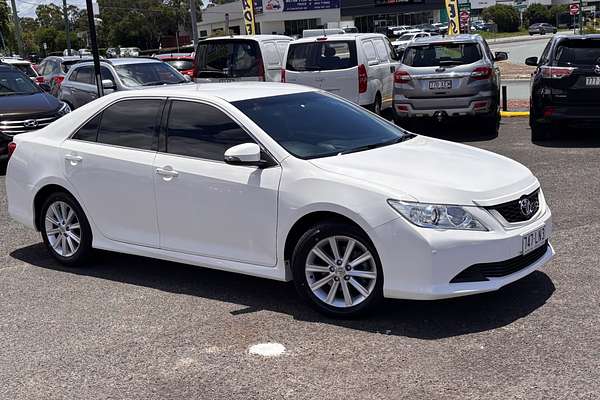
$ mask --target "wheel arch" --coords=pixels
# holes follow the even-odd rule
[[[41,230],[40,211],[43,205],[45,200],[53,193],[62,192],[67,194],[74,198],[79,204],[81,207],[81,204],[73,194],[67,189],[63,186],[54,183],[50,183],[45,185],[38,190],[34,197],[33,205],[34,221],[35,228],[39,231]]]

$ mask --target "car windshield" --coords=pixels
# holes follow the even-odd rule
[[[600,63],[600,39],[585,39],[581,40],[567,40],[560,42],[555,53],[555,58],[557,66],[570,66],[574,65],[585,66],[596,65]]]
[[[28,76],[28,77],[33,78],[37,76],[36,72],[32,68],[31,64],[27,63],[21,63],[19,64],[18,64],[13,65]]]
[[[316,42],[293,44],[289,46],[286,69],[292,71],[308,71],[335,70],[351,68],[357,66],[356,46],[354,41],[328,41],[326,42]]]
[[[165,63],[152,62],[146,63],[139,63],[118,65],[114,66],[117,73],[124,85],[132,87],[141,86],[150,86],[168,84],[178,84],[186,82],[185,78],[181,74]]]
[[[179,71],[183,71],[192,69],[193,68],[193,64],[192,60],[166,60],[165,62],[169,64]]]
[[[252,40],[211,40],[199,44],[196,58],[198,66],[198,73],[197,77],[204,78],[233,78],[256,77],[260,75],[260,70],[259,65],[262,59],[261,52],[258,43]]]
[[[407,41],[412,40],[412,38],[416,35],[412,34],[406,34],[408,35],[404,35],[398,38],[398,41]]]
[[[459,65],[470,64],[479,61],[482,57],[479,47],[477,43],[436,43],[430,45],[409,47],[405,52],[403,58],[403,63],[409,66],[416,67],[429,67],[447,65]]]
[[[397,143],[415,136],[349,102],[324,94],[310,92],[304,93],[253,99],[234,102],[233,105],[238,108],[290,153],[301,159],[311,159],[367,150]]]
[[[41,92],[36,85],[32,83],[29,77],[18,71],[2,71],[0,74],[0,96],[17,95],[28,95]]]

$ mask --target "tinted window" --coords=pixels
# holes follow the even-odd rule
[[[342,153],[369,149],[365,147],[377,147],[413,137],[394,125],[364,110],[360,106],[326,95],[312,92],[306,93],[238,101],[233,104],[242,111],[291,154],[304,159],[336,155]]]
[[[91,84],[92,84],[93,80],[92,75],[93,77],[92,67],[82,67],[77,70],[77,74],[74,78],[74,80],[80,83]]]
[[[98,135],[98,142],[103,143],[147,150],[155,150],[157,142],[157,128],[158,122],[162,108],[163,101],[156,99],[148,99],[146,100],[127,100],[119,102],[109,107],[103,112],[100,129]]]
[[[230,77],[234,78],[243,77],[255,77],[259,76],[259,64],[262,60],[258,43],[250,40],[229,40],[225,41],[208,41],[198,45],[197,59],[198,63],[198,72],[197,77],[208,78],[217,78]]]
[[[476,43],[440,43],[423,46],[413,46],[406,49],[403,58],[403,63],[409,66],[418,67],[428,67],[444,65],[454,65],[471,64],[481,59],[482,57],[479,47]]]
[[[41,92],[36,85],[32,83],[31,79],[19,71],[17,70],[10,69],[0,72],[0,96],[2,97],[23,94],[33,94]],[[10,105],[10,101],[6,103]]]
[[[183,76],[177,71],[166,63],[158,62],[150,62],[148,63],[139,63],[122,65],[118,65],[114,67],[122,82],[127,86],[135,87],[136,86],[151,86],[167,84],[177,84],[186,82]]]
[[[37,75],[33,69],[30,64],[17,64],[14,66],[30,77],[36,77]]]
[[[72,138],[74,139],[86,141],[91,141],[95,142],[97,139],[97,135],[100,122],[101,115],[100,114],[90,120],[82,127],[79,130]]]
[[[555,52],[555,58],[557,65],[561,66],[580,65],[584,66],[597,65],[600,61],[600,40],[594,39],[587,39],[585,40],[566,40],[559,43]]]
[[[224,152],[229,148],[239,144],[255,142],[240,126],[221,111],[211,106],[199,103],[180,101],[173,101],[170,113],[167,132],[167,153],[220,161],[224,161]]]
[[[357,66],[356,47],[355,42],[343,41],[333,41],[329,42],[315,42],[295,44],[290,44],[288,53],[286,69],[292,71],[305,71],[334,70],[351,68]]]

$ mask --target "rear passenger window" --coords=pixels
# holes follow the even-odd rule
[[[255,142],[238,124],[221,111],[211,106],[195,102],[173,101],[168,122],[167,137],[167,153],[206,159],[220,161],[224,161],[224,154],[227,149],[236,145]]]
[[[375,61],[378,59],[377,58],[374,46],[372,42],[373,41],[364,41],[363,44],[363,48],[368,61]]]
[[[74,79],[76,81],[80,83],[88,84],[92,84],[92,68],[90,67],[82,67],[77,70],[77,73]]]
[[[156,150],[157,146],[157,141],[158,125],[163,104],[163,100],[157,99],[141,99],[137,100],[124,100],[110,106],[103,112],[97,141],[101,143],[145,150]]]
[[[352,68],[356,66],[357,62],[355,42],[343,41],[330,41],[326,42],[311,42],[307,43],[291,44],[288,53],[286,69],[292,71],[300,71],[333,70]]]
[[[390,60],[389,59],[384,40],[378,39],[373,41],[376,51],[379,60],[383,62],[387,62]]]
[[[79,130],[75,135],[73,135],[72,139],[87,141],[95,142],[97,139],[97,135],[100,122],[101,113],[90,120],[82,127]]]

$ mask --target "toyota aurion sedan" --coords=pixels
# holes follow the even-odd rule
[[[15,136],[6,181],[10,216],[40,233],[51,255],[66,266],[82,266],[94,248],[163,259],[283,281],[293,280],[300,295],[321,312],[342,318],[368,310],[382,297],[427,300],[454,297],[496,290],[533,272],[550,260],[554,252],[548,241],[552,231],[551,214],[537,179],[526,167],[505,157],[471,147],[409,133],[357,105],[317,89],[275,83],[236,83],[165,87],[141,91],[117,92],[85,105],[38,132]]]

